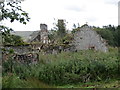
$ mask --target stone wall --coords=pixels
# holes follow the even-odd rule
[[[36,64],[39,60],[39,55],[37,50],[35,48],[34,51],[30,45],[26,45],[28,46],[6,46],[2,49],[4,50],[2,53],[2,60],[5,61],[10,59],[8,58],[12,58],[13,60],[19,62],[17,63],[30,64]],[[11,50],[15,51],[14,52],[10,54],[9,51]]]
[[[30,53],[26,54],[14,54],[13,58],[15,58],[13,59],[19,63],[26,64],[30,64],[28,65],[33,64],[37,64],[37,63],[39,60],[39,54],[35,53]]]
[[[35,53],[32,53],[20,54],[17,53],[16,55],[16,53],[12,54],[3,53],[2,55],[3,59],[3,62],[11,59],[9,58],[12,58],[12,61],[15,62],[23,64],[30,64],[28,65],[33,64],[37,64],[37,63],[39,60],[39,54]]]
[[[32,49],[29,45],[27,46],[5,46],[4,48],[7,50],[13,49],[14,51],[14,53],[23,54],[28,53],[32,51]]]
[[[78,50],[85,50],[92,49],[101,51],[106,52],[108,51],[105,40],[101,39],[103,38],[99,36],[101,35],[98,35],[96,31],[94,31],[91,27],[87,26],[82,27],[79,31],[77,31],[74,35],[74,39],[73,43],[77,51]]]

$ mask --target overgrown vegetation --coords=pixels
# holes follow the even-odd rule
[[[120,46],[119,42],[120,38],[119,33],[120,35],[120,26],[114,27],[116,26],[109,25],[108,26],[104,26],[101,28],[98,27],[94,27],[94,30],[96,30],[98,34],[102,36],[103,40],[104,38],[108,44],[109,45],[115,47],[119,47]]]
[[[58,26],[57,24],[55,31],[53,28],[50,32],[49,30],[49,37],[52,42],[53,44],[53,42],[56,43],[60,43],[64,44],[65,43],[69,43],[67,44],[71,43],[72,40],[73,42],[73,37],[75,32],[76,32],[86,25],[88,26],[89,25],[85,24],[81,26],[78,24],[79,25],[74,24],[73,27],[72,31],[70,33],[69,34],[65,28],[64,22],[61,21],[62,25],[60,24],[59,26],[59,22],[58,24]],[[120,35],[119,37],[120,31],[120,26],[116,26],[108,25],[107,26],[99,27],[91,26],[103,39],[107,42],[108,46],[119,47],[120,47],[120,43],[119,39],[120,41]],[[59,33],[64,36],[60,37],[59,37]],[[58,21],[60,22],[59,19]],[[60,27],[60,31],[59,29]],[[61,25],[61,28],[60,26]]]
[[[1,15],[0,21],[8,20],[9,22],[13,23],[15,20],[18,21],[18,22],[26,25],[27,23],[30,19],[28,15],[28,13],[27,13],[23,10],[22,9],[20,4],[23,3],[21,2],[25,0],[7,0],[3,1],[5,0],[1,1],[0,6],[1,6],[0,11],[0,17]],[[4,46],[6,44],[16,45],[20,45],[24,44],[22,39],[21,38],[21,37],[13,35],[10,34],[11,31],[13,31],[13,29],[7,26],[1,24],[0,27],[0,31],[2,34],[3,40],[4,38],[3,42]]]
[[[53,55],[41,56],[41,59],[43,63],[48,63],[42,66],[43,70],[42,70],[40,75],[41,79],[47,82],[55,84],[62,84],[75,83],[82,82],[82,83],[86,82],[99,81],[103,80],[107,80],[118,77],[118,60],[117,51],[108,53],[95,52],[91,51],[79,51],[81,52],[73,53],[66,53],[64,52],[58,55]]]
[[[50,86],[37,79],[33,78],[28,78],[25,80],[21,79],[16,75],[13,74],[13,75],[4,76],[2,81],[3,85],[2,83],[3,86],[1,87],[6,88],[53,88],[53,86]]]
[[[19,64],[14,62],[12,63],[12,67],[10,67],[10,63],[12,62],[5,61],[3,64],[3,87],[7,87],[7,84],[9,80],[10,79],[6,78],[10,76],[10,74],[14,75],[19,78],[18,83],[20,79],[21,85],[23,82],[27,82],[28,78],[33,78],[38,81],[43,82],[48,84],[48,86],[59,85],[78,84],[78,83],[82,84],[84,83],[108,81],[115,79],[116,80],[120,80],[119,76],[120,72],[118,72],[119,66],[118,52],[117,48],[109,48],[110,52],[106,53],[95,51],[89,50],[85,51],[73,52],[61,52],[60,54],[54,55],[50,54],[46,55],[41,55],[40,53],[40,60],[38,64],[36,65],[27,65]],[[8,79],[5,82],[5,78]],[[17,80],[15,83],[17,84]],[[14,82],[14,79],[13,81],[10,82]],[[11,70],[12,68],[12,72]],[[17,85],[16,86],[17,88]],[[22,88],[22,85],[21,86]],[[32,85],[31,86],[32,88]]]
[[[19,45],[24,45],[28,44],[24,42],[20,36],[8,34],[4,35],[3,34],[4,41],[3,43],[5,43],[3,44],[7,46],[8,45],[18,46]],[[9,35],[7,36],[5,35]]]
[[[115,80],[114,85],[109,84],[110,86],[108,87],[120,87],[119,80],[120,82],[120,76],[119,78],[120,72],[120,66],[119,68],[120,63],[118,54],[118,49],[116,48],[109,48],[109,52],[105,53],[102,52],[89,50],[76,52],[62,52],[58,54],[53,55],[53,54],[44,55],[40,54],[39,61],[39,63],[35,65],[30,65],[18,63],[11,57],[7,60],[3,60],[3,80],[2,78],[3,84],[3,88],[53,88],[60,85],[66,86],[67,85],[76,85],[80,84],[80,87],[88,87],[92,82],[92,88],[94,83],[98,82],[96,83],[100,84],[104,82],[108,82],[114,80]],[[1,13],[2,12],[2,20],[8,19],[11,23],[15,21],[16,20],[24,24],[30,19],[25,11],[23,11],[19,5],[21,2],[21,0],[10,1],[8,0],[8,2],[4,3],[4,2],[0,5],[2,5]],[[57,26],[57,30],[53,30],[49,35],[49,39],[54,41],[52,43],[63,45],[67,45],[68,44],[72,41],[73,37],[73,35],[76,31],[80,29],[80,26],[76,27],[74,24],[74,30],[73,28],[72,33],[67,33],[65,24],[63,20],[58,20]],[[119,35],[120,31],[120,26],[116,27],[110,25],[108,26],[104,26],[103,28],[95,27],[94,28],[103,38],[107,40],[107,41],[110,46],[119,47],[120,45],[120,41],[119,43],[120,37]],[[17,36],[10,35],[10,31],[12,31],[12,29],[2,25],[0,25],[1,31],[4,38],[6,44],[15,45],[20,45],[25,43],[21,40],[21,37]],[[14,50],[10,50],[9,54],[13,54]],[[107,87],[103,85],[99,87]],[[11,8],[6,8],[9,7]],[[96,87],[98,86],[93,86]]]

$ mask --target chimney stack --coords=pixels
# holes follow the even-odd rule
[[[43,30],[47,30],[47,25],[45,24],[40,24],[40,29]]]

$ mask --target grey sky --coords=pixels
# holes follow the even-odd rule
[[[75,24],[79,23],[81,25],[85,24],[87,21],[89,25],[100,26],[107,25],[109,24],[117,26],[118,22],[118,1],[120,0],[27,0],[22,3],[22,8],[27,12],[28,12],[31,19],[29,23],[26,25],[19,24],[18,22],[15,22],[11,24],[6,21],[7,22],[3,23],[9,26],[14,28],[13,29],[20,31],[20,30],[24,31],[28,31],[39,30],[39,27],[40,23],[44,23],[48,25],[48,29],[54,28],[53,23],[57,21],[57,19],[64,19],[68,22],[67,27],[68,29],[72,29],[74,22]],[[55,18],[56,20],[53,19]]]

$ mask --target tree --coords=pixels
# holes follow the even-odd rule
[[[56,39],[58,35],[57,36],[57,31],[52,29],[50,31],[49,29],[48,36],[49,40],[53,43],[55,43]]]
[[[80,27],[79,22],[77,27],[76,24],[73,24],[73,28],[71,32],[73,35],[76,31],[80,30]]]
[[[70,34],[67,33],[65,37],[62,39],[62,43],[64,44],[68,44],[72,43],[73,37],[73,36],[74,35]]]
[[[5,1],[4,1],[0,3],[1,7],[1,18],[2,22],[4,20],[9,20],[11,23],[15,21],[15,20],[23,24],[26,24],[30,19],[28,15],[29,14],[22,10],[22,9],[20,5],[23,0],[7,0]],[[8,38],[9,38],[10,34],[10,31],[14,30],[13,29],[3,25],[0,25],[0,31],[2,31],[2,35],[4,39],[5,37]]]
[[[24,45],[25,44],[21,37],[16,35],[12,35],[10,34],[8,38],[8,36],[6,37],[5,35],[4,39],[5,39],[4,45],[15,45],[13,46]]]
[[[57,25],[56,25],[58,30],[57,31],[59,38],[63,38],[66,34],[66,27],[65,23],[63,19],[59,19]]]
[[[104,26],[101,28],[97,27],[99,28],[95,27],[94,26],[94,30],[96,30],[98,34],[100,34],[106,41],[107,39],[107,41],[110,46],[115,46],[113,47],[118,46],[118,30],[116,29],[117,28],[111,25],[107,25],[109,26]]]
[[[26,24],[27,20],[28,22],[30,18],[28,17],[28,13],[27,13],[24,11],[22,9],[20,5],[20,3],[23,1],[21,0],[11,0],[7,1],[1,4],[2,6],[1,10],[2,14],[2,20],[6,20],[4,19],[10,20],[11,23],[15,21],[16,20],[20,22],[21,23]]]

